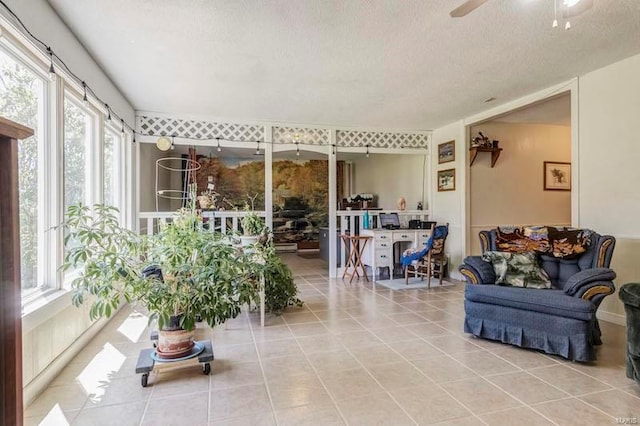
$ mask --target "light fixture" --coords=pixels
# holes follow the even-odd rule
[[[221,152],[220,139],[220,137],[216,137],[217,143],[217,152]]]
[[[107,117],[107,121],[111,121],[111,114],[109,105],[105,103],[105,107],[107,111],[108,115]]]
[[[135,131],[133,134],[132,143],[135,144],[136,142]]]
[[[255,155],[260,155],[260,141],[255,141],[257,142],[257,146]]]
[[[53,62],[53,52],[51,48],[49,47],[47,47],[47,51],[50,57],[50,64],[49,73],[49,77],[51,81],[55,80],[56,76],[56,73]]]
[[[171,139],[171,143],[170,148],[171,150],[175,150],[175,145],[174,141],[175,135],[172,135]]]
[[[335,155],[336,153],[336,144],[332,144],[332,155]]]
[[[167,151],[173,146],[172,142],[169,138],[165,136],[161,136],[157,141],[156,143],[156,147],[161,151]]]
[[[366,147],[366,157],[368,158],[370,157],[369,148],[369,144],[367,144]]]
[[[563,0],[563,3],[565,7],[572,7],[579,3],[582,0]]]
[[[299,144],[296,140],[295,145],[296,143],[296,156],[299,157],[300,155]]]
[[[87,91],[86,87],[86,83],[83,81],[82,80],[83,92],[83,102],[86,106],[88,104]]]
[[[125,132],[125,126],[124,119],[121,118],[121,127],[122,125],[121,130],[122,134],[126,133]]]

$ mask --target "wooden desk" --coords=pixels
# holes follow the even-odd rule
[[[359,269],[360,269],[365,280],[368,281],[368,278],[366,274],[366,270],[362,261],[362,254],[367,246],[367,242],[373,237],[368,236],[344,234],[340,236],[344,243],[345,251],[348,255],[342,278],[346,276],[350,276],[350,284],[356,275],[359,279],[360,277]]]
[[[368,229],[360,231],[360,235],[372,238],[372,243],[368,245],[362,254],[362,262],[372,267],[372,274],[375,282],[376,275],[378,268],[385,267],[390,268],[389,279],[393,278],[394,257],[393,248],[395,243],[404,243],[413,248],[420,247],[426,243],[430,234],[430,229],[403,229],[389,230],[380,228],[378,229]]]

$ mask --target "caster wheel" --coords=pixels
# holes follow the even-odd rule
[[[210,363],[206,363],[202,365],[203,370],[203,374],[205,375],[209,375],[211,371],[211,368]]]
[[[142,387],[147,387],[148,383],[148,373],[144,373],[141,377],[141,383]]]

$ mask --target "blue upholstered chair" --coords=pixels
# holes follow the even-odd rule
[[[540,256],[541,266],[551,278],[552,289],[537,289],[495,285],[496,278],[492,264],[483,260],[481,256],[468,256],[459,269],[467,281],[465,292],[465,312],[464,331],[478,337],[499,341],[522,347],[535,349],[576,361],[595,361],[594,345],[602,344],[596,312],[603,299],[615,290],[613,280],[617,275],[609,267],[615,244],[615,237],[590,233],[590,245],[585,252],[573,259],[560,259],[544,255]],[[482,252],[496,250],[496,230],[479,232]]]

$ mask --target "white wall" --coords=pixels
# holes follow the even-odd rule
[[[502,123],[492,121],[471,127],[471,135],[477,135],[479,131],[491,139],[499,141],[499,145],[503,150],[495,166],[491,169],[491,153],[479,153],[473,165],[469,170],[471,254],[481,254],[477,236],[480,231],[502,225],[544,224],[553,225],[571,225],[571,191],[544,191],[543,186],[543,161],[571,162],[571,128],[566,126],[531,124]]]
[[[397,202],[400,197],[404,197],[407,203],[407,209],[415,211],[418,202],[423,200],[423,191],[427,193],[426,181],[427,175],[422,171],[429,165],[425,162],[428,156],[416,154],[371,154],[368,159],[364,154],[360,157],[353,160],[354,168],[354,184],[356,193],[372,193],[377,195],[377,207],[392,210],[397,209]]]
[[[640,139],[638,126],[640,112],[640,54],[587,74],[580,78],[579,107],[579,177],[580,181],[579,208],[580,225],[617,238],[612,265],[618,276],[615,282],[617,286],[630,282],[640,282],[640,193],[637,186],[640,181]],[[624,314],[623,306],[616,294],[606,298],[599,311],[604,319],[622,321]]]
[[[69,293],[59,294],[57,300],[26,313],[23,317],[23,378],[25,386],[25,404],[29,403],[55,376],[65,365],[99,329],[107,321],[90,322],[87,308],[78,309],[72,306]],[[6,0],[7,4],[23,21],[28,28],[46,43],[65,61],[72,71],[85,80],[106,103],[130,124],[134,124],[134,109],[104,73],[45,0]],[[0,8],[0,13],[10,21],[5,10]]]
[[[463,122],[459,121],[435,130],[432,137],[431,162],[431,185],[429,191],[432,202],[429,208],[432,212],[433,219],[442,223],[449,222],[449,234],[446,244],[446,252],[449,257],[449,271],[451,278],[464,279],[458,271],[458,267],[463,261],[465,249],[466,225],[463,221],[463,216],[467,174],[465,170],[467,151],[465,147],[465,128]],[[456,191],[437,192],[437,171],[455,168]],[[455,140],[455,161],[442,164],[438,164],[437,145],[451,140]]]

